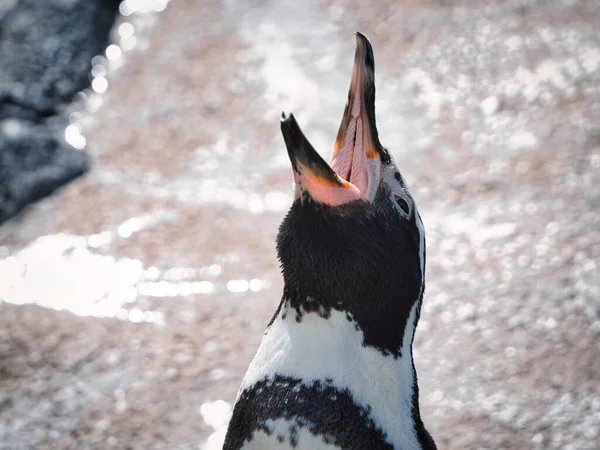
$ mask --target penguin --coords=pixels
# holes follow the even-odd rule
[[[366,449],[431,450],[437,447],[423,425],[419,408],[419,392],[412,350],[415,331],[419,319],[425,284],[425,232],[417,207],[392,156],[379,140],[375,119],[374,53],[371,44],[363,34],[357,32],[355,57],[348,97],[329,165],[316,151],[302,132],[293,114],[281,114],[281,129],[294,174],[295,198],[279,229],[276,246],[284,283],[281,301],[265,332],[258,350],[241,384],[224,441],[224,450],[251,449]]]

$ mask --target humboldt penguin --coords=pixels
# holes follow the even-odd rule
[[[281,114],[281,129],[295,178],[295,199],[279,230],[276,245],[285,284],[281,301],[266,330],[259,348],[242,381],[224,443],[224,449],[368,449],[429,450],[437,448],[421,420],[417,377],[412,352],[413,339],[420,313],[424,290],[425,268],[425,232],[416,205],[392,156],[380,143],[375,118],[374,54],[371,45],[364,35],[356,33],[356,50],[348,98],[330,164],[326,163],[307,140],[293,115]]]

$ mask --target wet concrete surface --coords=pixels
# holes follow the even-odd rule
[[[281,110],[293,111],[318,151],[329,156],[344,104],[353,56],[353,32],[358,28],[372,40],[376,58],[378,124],[382,141],[393,152],[411,186],[426,227],[428,248],[427,292],[414,346],[424,420],[441,449],[597,449],[600,436],[600,77],[600,3],[583,1],[422,2],[382,2],[375,6],[345,0],[302,3],[261,1],[231,2],[148,2],[162,13],[132,14],[143,3],[127,0],[113,34],[115,48],[96,61],[94,91],[83,93],[74,125],[83,131],[95,163],[90,174],[0,227],[0,448],[216,448],[238,386],[282,291],[273,242],[277,227],[291,201],[291,173],[277,124]]]

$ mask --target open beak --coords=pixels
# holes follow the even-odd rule
[[[307,194],[316,201],[334,206],[356,200],[373,201],[381,180],[381,161],[389,158],[379,141],[375,121],[374,57],[372,47],[365,36],[356,32],[357,44],[351,82],[346,106],[335,143],[330,166],[321,158],[303,134],[293,115],[282,115],[281,128],[293,169],[296,183],[296,197]]]

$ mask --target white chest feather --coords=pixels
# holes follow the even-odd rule
[[[375,348],[363,346],[363,334],[353,321],[348,320],[345,313],[332,310],[329,318],[325,319],[314,313],[304,315],[300,324],[294,320],[294,314],[288,314],[283,320],[284,306],[263,338],[260,347],[245,376],[239,392],[251,387],[257,382],[275,374],[298,378],[308,381],[330,379],[337,389],[347,389],[357,404],[371,410],[370,417],[387,436],[387,441],[395,447],[407,450],[420,449],[414,427],[412,408],[414,380],[412,358],[410,348],[414,331],[417,306],[415,304],[411,310],[404,334],[402,357],[385,356]],[[299,448],[334,448],[321,441],[319,446],[310,433],[300,436]],[[253,447],[250,442],[248,448],[261,448],[258,441],[270,438],[257,433],[253,442],[260,447]]]
[[[240,450],[262,450],[276,448],[279,450],[335,450],[340,448],[332,444],[327,444],[318,436],[313,435],[305,428],[300,428],[297,433],[298,443],[293,447],[288,438],[288,431],[291,424],[285,420],[281,419],[273,421],[269,424],[270,434],[263,431],[255,431],[252,440],[245,443]],[[278,435],[286,437],[283,441],[276,441],[274,437]]]

